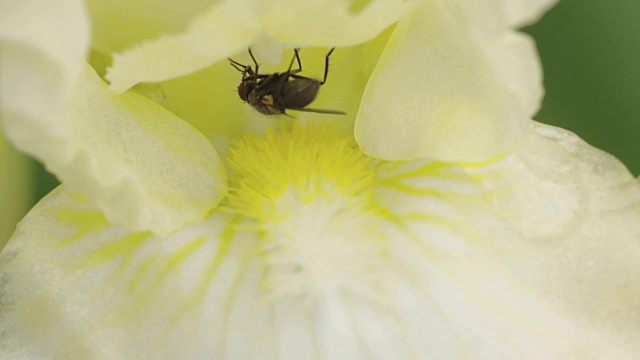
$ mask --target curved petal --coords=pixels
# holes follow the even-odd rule
[[[226,226],[218,219],[191,226],[165,239],[160,239],[147,232],[132,233],[123,227],[110,224],[98,209],[81,196],[64,188],[56,189],[39,203],[20,224],[16,233],[0,256],[1,289],[0,294],[0,353],[21,358],[58,358],[117,359],[135,358],[141,355],[159,359],[182,358],[198,358],[212,349],[205,344],[217,336],[206,330],[211,324],[199,321],[200,305],[203,296],[222,305],[233,279],[224,280],[210,293],[201,285],[215,276],[221,266],[225,276],[232,276],[238,259],[217,260],[228,248],[228,243],[218,241]],[[194,343],[206,346],[202,348],[192,347]]]
[[[221,211],[160,241],[148,233],[133,233],[108,223],[95,207],[66,189],[57,189],[33,209],[1,256],[0,333],[5,334],[0,350],[17,357],[130,358],[142,353],[152,358],[293,359],[553,359],[633,359],[637,354],[639,279],[638,274],[640,186],[617,161],[561,131],[540,126],[516,151],[483,163],[459,165],[425,161],[378,164],[355,153],[349,139],[337,139],[335,130],[320,126],[300,137],[249,137],[243,144],[245,157],[264,146],[276,146],[276,153],[258,152],[254,160],[268,160],[254,165],[267,172],[249,172],[236,180],[238,187]],[[301,172],[276,171],[270,164],[324,164]],[[344,172],[365,177],[308,180],[306,171],[338,175]],[[256,214],[244,212],[266,200],[276,207],[258,206]],[[287,191],[289,185],[322,191]],[[333,162],[317,162],[335,158],[341,170],[336,173]],[[335,144],[334,148],[319,147],[317,141]],[[263,177],[271,173],[286,185]],[[232,165],[247,170],[243,163]]]
[[[6,118],[6,126],[13,139],[27,152],[39,158],[64,182],[86,196],[101,208],[110,220],[136,230],[150,230],[161,235],[166,235],[188,222],[202,219],[226,194],[226,177],[223,165],[209,142],[196,130],[159,105],[134,92],[130,92],[117,96],[110,93],[102,80],[87,65],[68,101],[66,116],[59,119],[46,117],[29,124],[17,115]]]
[[[253,42],[271,42],[275,40],[290,46],[341,46],[357,44],[373,38],[410,10],[414,2],[395,0],[378,0],[370,2],[366,7],[357,13],[352,13],[347,2],[336,0],[304,1],[281,0],[259,5],[249,1],[225,0],[216,3],[191,23],[186,31],[158,37],[113,56],[114,62],[107,75],[113,91],[120,93],[139,82],[157,82],[188,74],[211,65],[225,58],[246,50]]]
[[[276,40],[301,47],[322,46],[328,47],[356,45],[372,39],[389,26],[400,19],[413,9],[416,1],[392,0],[374,0],[368,1],[365,7],[356,12],[350,3],[345,1],[327,0],[300,1],[292,0],[277,0],[261,15],[261,19],[265,32]]]
[[[345,133],[352,133],[355,118],[363,89],[388,36],[391,32],[385,30],[385,35],[377,38],[370,42],[352,47],[336,49],[331,56],[328,78],[313,103],[313,108],[345,111],[347,115],[333,115],[288,111],[296,120],[284,118],[268,118],[258,113],[240,99],[235,88],[241,80],[241,75],[226,62],[221,62],[196,73],[166,81],[160,84],[168,101],[167,108],[195,127],[212,141],[221,155],[229,139],[239,138],[245,132],[264,132],[265,128],[272,127],[278,123],[298,121],[305,122],[325,118],[329,121],[336,122]],[[300,55],[303,67],[302,75],[314,78],[322,78],[328,48],[309,48],[301,50]],[[272,66],[265,64],[265,72],[286,70],[294,51],[287,51],[280,64]],[[243,64],[251,61],[247,53],[233,58]]]
[[[207,9],[215,0],[190,0],[188,3],[168,0],[139,0],[135,1],[121,0],[87,0],[86,5],[91,17],[92,35],[92,48],[107,54],[117,51],[121,51],[129,47],[154,38],[163,33],[172,33],[184,31],[192,19]]]
[[[56,138],[68,136],[67,129],[55,125],[55,120],[64,117],[66,102],[85,63],[84,59],[89,47],[88,18],[80,0],[67,0],[54,3],[49,1],[28,0],[22,1],[2,2],[0,10],[0,60],[0,106],[5,124],[15,123],[25,128],[38,127],[49,124],[49,137]],[[20,150],[27,150],[26,145],[12,139]],[[9,128],[8,137],[12,135]]]
[[[8,137],[22,150],[38,158],[63,181],[67,182],[99,205],[112,221],[129,226],[133,229],[148,229],[164,235],[188,221],[200,220],[222,197],[226,190],[226,179],[219,159],[206,139],[167,111],[140,96],[128,93],[119,98],[108,93],[102,81],[87,66],[84,59],[89,40],[87,18],[81,2],[69,0],[55,3],[44,1],[3,2],[0,21],[1,57],[0,105]]]
[[[495,211],[527,239],[530,257],[518,259],[512,258],[508,266],[535,285],[539,294],[550,299],[559,310],[594,332],[593,346],[602,345],[622,351],[626,356],[603,355],[599,357],[627,358],[640,350],[640,326],[638,320],[640,316],[640,262],[640,186],[624,165],[612,156],[590,146],[568,131],[541,124],[532,123],[532,133],[518,151],[484,170],[495,181],[485,182],[493,195]],[[502,174],[499,181],[495,174]]]
[[[423,157],[449,161],[486,159],[516,141],[524,134],[530,109],[529,101],[517,98],[509,85],[504,83],[505,76],[499,73],[482,46],[474,36],[462,11],[451,2],[435,1],[425,2],[411,15],[399,23],[390,39],[366,88],[356,120],[355,135],[364,152],[376,157],[394,160],[405,160]],[[527,50],[522,54],[531,55]]]
[[[491,65],[493,72],[509,93],[514,96],[519,108],[531,118],[540,110],[544,94],[542,67],[537,53],[537,49],[534,41],[529,35],[518,32],[505,32],[500,38],[495,41],[488,43],[484,46],[484,52]]]
[[[547,11],[556,4],[560,0],[501,0],[506,8],[506,13],[509,25],[516,28],[525,26],[535,22]]]
[[[143,43],[120,54],[113,54],[113,66],[108,71],[106,77],[111,83],[112,91],[121,92],[140,82],[156,82],[187,74],[206,67],[229,56],[246,49],[260,33],[261,29],[254,11],[244,1],[224,0],[214,4],[205,12],[193,20],[185,32],[171,35],[164,35],[154,40]]]
[[[403,254],[427,253],[430,260],[447,269],[456,280],[452,284],[465,284],[457,295],[477,297],[471,304],[484,308],[480,314],[494,313],[484,321],[474,317],[475,310],[458,306],[465,305],[444,287],[438,293],[454,296],[440,307],[443,312],[465,313],[457,324],[464,324],[468,327],[459,331],[475,334],[489,358],[633,359],[639,351],[640,281],[640,185],[618,160],[588,145],[567,131],[537,124],[516,150],[482,163],[451,164],[435,162],[396,164],[383,167],[382,184],[386,185],[384,202],[418,241],[420,234],[432,234],[424,240],[429,244]],[[452,348],[445,358],[466,358]],[[436,278],[431,280],[434,287],[441,286]],[[404,264],[416,264],[408,260]]]
[[[528,25],[537,21],[545,12],[556,4],[559,0],[484,0],[480,1],[476,0],[454,0],[466,14],[470,22],[477,32],[477,36],[489,38],[501,35],[504,31],[508,31]]]

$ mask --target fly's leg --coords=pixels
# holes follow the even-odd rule
[[[258,69],[259,69],[259,65],[256,60],[253,54],[252,53],[250,48],[248,48],[248,50],[249,54],[253,61],[255,65],[255,75],[257,76],[259,74]]]
[[[257,79],[265,78],[264,79],[256,85],[255,91],[261,90],[271,83],[272,83],[274,79],[278,78],[278,74],[273,74],[269,75],[262,75],[256,76],[256,80]]]
[[[325,65],[324,78],[320,85],[324,85],[326,82],[328,74],[329,66],[329,58],[332,53],[335,49],[335,47],[328,52],[325,58]]]
[[[299,48],[295,48],[297,49],[294,49],[294,59],[292,59],[292,60],[289,67],[288,73],[296,74],[302,71],[301,61],[299,55]],[[298,65],[298,69],[292,71],[291,68],[293,64],[293,60],[295,59],[296,60]]]
[[[230,58],[228,58],[228,59],[233,67],[237,70],[242,73],[242,80],[244,80],[247,78],[247,74],[252,75],[253,75],[250,66],[242,64]]]
[[[292,74],[300,73],[298,72],[302,71],[301,63],[299,55],[299,49],[295,47],[294,52],[294,56],[291,61],[288,69],[287,72],[282,74],[283,75],[280,79],[278,84],[276,94],[280,94],[284,86],[288,80],[291,75],[292,77]],[[292,66],[293,66],[294,60],[297,61],[298,67],[299,68],[295,70],[291,70]]]

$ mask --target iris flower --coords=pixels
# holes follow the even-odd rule
[[[203,0],[190,2],[103,0],[13,0],[0,3],[1,104],[5,131],[18,148],[42,161],[63,183],[27,214],[0,257],[0,353],[12,358],[115,359],[632,359],[640,352],[640,185],[620,162],[564,130],[533,122],[543,94],[540,69],[533,41],[515,29],[537,19],[553,0],[447,0],[295,1]],[[347,111],[347,116],[291,113],[298,119],[264,118],[236,97],[241,75],[228,64],[228,57],[251,65],[246,51],[250,46],[266,73],[285,69],[295,48],[300,48],[305,75],[322,72],[323,53],[335,46],[329,77],[313,107]]]

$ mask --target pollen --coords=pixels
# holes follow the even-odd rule
[[[381,211],[375,199],[376,177],[376,161],[363,154],[352,137],[325,123],[296,125],[292,129],[269,130],[263,135],[248,134],[233,144],[227,158],[230,177],[230,192],[224,206],[231,212],[241,215],[259,235],[258,252],[266,270],[264,283],[274,296],[314,296],[351,283],[360,283],[365,278],[375,277],[373,270],[383,257],[384,249],[380,228]]]

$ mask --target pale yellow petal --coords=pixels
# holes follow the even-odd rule
[[[49,140],[68,135],[67,128],[57,126],[57,122],[64,113],[67,99],[84,64],[84,58],[89,45],[88,19],[81,0],[48,1],[44,0],[0,1],[0,121],[3,128],[2,142],[2,199],[0,203],[3,218],[0,239],[2,244],[14,230],[15,224],[25,211],[30,194],[28,189],[31,185],[26,157],[17,154],[11,144],[5,142],[4,134],[22,151],[32,151],[33,142],[26,142],[12,135],[13,125],[20,127],[27,133],[35,132],[39,128],[46,128],[46,136]],[[36,143],[47,139],[32,139]]]
[[[529,35],[519,32],[505,32],[498,38],[484,45],[484,52],[496,76],[510,94],[514,97],[513,101],[517,103],[518,107],[531,118],[540,110],[545,91],[543,84],[542,66],[539,59],[534,41]]]
[[[65,115],[66,103],[75,83],[83,68],[89,45],[88,19],[81,0],[49,1],[28,0],[11,2],[5,1],[0,4],[0,80],[0,108],[2,112],[2,119],[8,128],[12,122],[26,129],[33,128],[46,127],[48,135],[53,138],[68,136],[67,128],[56,126],[56,122]],[[12,130],[7,128],[7,134],[19,149],[28,151],[27,145],[12,137]]]
[[[263,132],[265,128],[276,124],[315,121],[321,119],[337,123],[345,133],[351,133],[363,90],[381,51],[391,32],[387,30],[382,35],[367,43],[355,46],[336,49],[331,55],[327,82],[321,87],[317,98],[309,107],[316,109],[327,109],[344,111],[347,115],[330,115],[286,110],[288,114],[295,118],[284,117],[270,118],[257,113],[251,106],[240,99],[236,88],[241,80],[241,74],[226,62],[221,62],[195,73],[166,81],[161,84],[167,99],[167,108],[194,126],[212,141],[220,154],[229,139],[237,138],[246,132]],[[304,48],[299,51],[303,69],[302,75],[317,79],[322,79],[325,66],[325,56],[330,48]],[[268,62],[260,66],[261,72],[281,72],[286,70],[293,56],[293,51],[289,50],[284,52],[280,63],[273,65]],[[232,58],[244,64],[252,63],[249,54],[245,52]],[[265,59],[257,58],[261,62]]]
[[[414,250],[401,251],[406,260],[402,262],[419,273],[418,259],[421,255],[428,258],[422,269],[436,268],[428,282],[433,301],[439,304],[445,326],[456,330],[438,334],[443,340],[421,351],[435,358],[467,358],[467,350],[477,358],[476,348],[466,342],[470,338],[482,343],[487,358],[524,359],[635,359],[640,350],[640,306],[640,184],[617,159],[588,145],[570,132],[534,123],[530,132],[512,152],[504,153],[488,161],[475,163],[414,162],[389,164],[381,167],[382,201],[397,217],[401,229],[415,239]],[[438,281],[442,272],[447,277],[446,281]],[[436,356],[428,351],[442,349]]]
[[[477,32],[477,35],[481,37],[492,37],[499,36],[502,32],[513,30],[528,25],[537,21],[545,12],[556,4],[559,0],[454,0],[467,15],[468,19]]]
[[[142,353],[152,358],[215,358],[235,360],[288,359],[524,359],[634,359],[638,351],[638,250],[640,186],[618,162],[563,131],[542,127],[529,134],[518,149],[481,163],[382,162],[363,156],[348,138],[325,124],[247,137],[236,146],[230,161],[234,169],[233,191],[222,207],[202,222],[191,224],[163,240],[148,233],[133,233],[109,223],[87,200],[63,188],[52,192],[25,219],[0,258],[0,271],[3,275],[0,315],[1,350],[16,357],[101,358],[133,358]]]
[[[107,54],[117,51],[121,51],[144,41],[152,39],[164,33],[172,33],[184,31],[192,19],[207,9],[215,0],[190,0],[186,2],[169,0],[87,0],[86,5],[91,17],[92,35],[92,47]]]
[[[561,313],[593,336],[589,341],[584,341],[584,349],[593,349],[591,356],[597,358],[633,359],[640,351],[640,306],[640,220],[640,186],[624,165],[612,156],[590,146],[568,131],[540,124],[533,124],[531,133],[515,153],[483,168],[468,167],[468,171],[484,180],[495,214],[512,225],[515,231],[526,239],[526,243],[510,242],[494,243],[489,246],[502,251],[501,261],[537,289],[537,293],[544,297]],[[521,256],[513,256],[515,250],[520,247]]]
[[[308,1],[286,0],[279,0],[271,3],[260,17],[266,33],[278,41],[300,47],[321,46],[329,47],[355,45],[370,40],[411,11],[415,5],[416,1],[392,0],[370,0],[363,8],[356,12],[348,1],[334,0],[314,0]]]
[[[23,146],[26,151],[42,160],[50,170],[69,186],[82,193],[100,207],[112,222],[125,225],[133,230],[150,230],[161,235],[166,235],[188,222],[202,219],[220,200],[226,193],[226,177],[223,165],[208,140],[186,123],[159,105],[131,91],[117,97],[108,91],[106,84],[87,66],[69,99],[66,116],[59,119],[45,118],[43,122],[28,126],[17,117],[5,119],[7,127],[15,141]]]
[[[359,112],[356,119],[355,134],[359,144],[366,153],[380,158],[395,160],[425,157],[451,161],[481,159],[489,157],[509,145],[523,134],[529,114],[522,101],[516,97],[485,53],[484,49],[474,36],[465,19],[465,14],[452,3],[440,1],[424,3],[410,16],[400,22],[391,37],[365,90]]]
[[[501,0],[506,9],[506,13],[509,24],[514,27],[522,27],[535,22],[548,10],[556,4],[560,0]]]
[[[412,9],[413,1],[389,0],[378,0],[370,2],[358,12],[352,10],[349,3],[339,0],[296,1],[284,0],[261,3],[241,0],[225,0],[214,4],[191,22],[185,31],[160,36],[114,55],[114,62],[106,77],[112,82],[111,89],[119,93],[140,82],[157,82],[188,74],[244,51],[252,44],[257,43],[256,54],[273,61],[278,59],[277,49],[283,47],[342,46],[359,44],[373,38]],[[269,42],[271,46],[260,46]]]
[[[206,345],[216,339],[215,324],[224,324],[224,300],[228,295],[238,259],[231,254],[223,259],[219,258],[229,249],[226,242],[220,241],[226,228],[225,222],[216,219],[188,227],[168,238],[160,239],[147,232],[130,232],[122,226],[110,224],[99,210],[77,193],[69,192],[66,187],[56,189],[39,203],[21,223],[16,233],[0,256],[0,271],[3,279],[0,294],[0,353],[17,358],[103,359],[132,359],[141,356],[157,359],[194,358],[214,351]],[[208,289],[208,282],[216,278],[219,265],[225,272],[220,275],[231,277]],[[216,309],[213,320],[200,322],[207,313],[201,303],[213,305]]]
[[[109,69],[106,77],[111,83],[111,89],[116,92],[121,92],[140,82],[157,82],[184,75],[206,67],[227,57],[247,49],[252,42],[260,34],[261,29],[254,11],[244,1],[230,0],[224,0],[213,5],[191,22],[185,32],[168,35],[162,35],[158,38],[141,44],[118,54],[113,54],[113,67]]]

